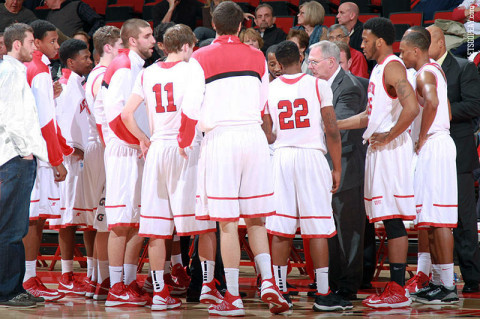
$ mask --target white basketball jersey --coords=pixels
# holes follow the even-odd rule
[[[320,108],[327,106],[332,106],[332,92],[330,86],[325,81],[306,74],[298,73],[300,74],[287,75],[281,76],[270,83],[268,102],[268,110],[272,118],[273,124],[273,131],[276,135],[276,140],[274,144],[274,148],[287,147],[293,147],[319,149],[325,154],[327,152]]]
[[[101,81],[105,72],[107,68],[104,66],[96,66],[90,73],[85,86],[85,97],[88,105],[91,112],[88,113],[89,131],[89,141],[99,141],[99,137],[96,120],[94,112],[95,107],[96,99],[93,94],[93,86],[96,81],[99,80]],[[96,95],[98,96],[99,91]],[[101,85],[99,89],[100,92]]]
[[[176,62],[158,62],[143,70],[138,76],[132,92],[140,96],[144,99],[146,104],[151,137],[151,141],[160,140],[176,140],[181,124],[181,115],[183,99],[187,90],[191,89],[185,80],[189,77],[191,64],[181,61]],[[197,142],[202,138],[198,130],[195,139]]]
[[[443,131],[449,132],[450,124],[448,105],[447,86],[447,82],[444,74],[439,64],[435,62],[431,62],[422,66],[418,71],[415,78],[423,72],[427,71],[433,73],[436,79],[437,87],[437,94],[439,102],[436,115],[432,124],[427,134],[431,134]],[[412,133],[411,133],[413,141],[417,141],[420,133],[423,110],[423,105],[420,104],[420,111],[418,115],[415,119],[412,125]]]

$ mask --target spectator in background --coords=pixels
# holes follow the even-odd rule
[[[340,51],[340,57],[339,64],[342,69],[346,72],[350,72],[351,63],[352,63],[351,59],[351,55],[350,48],[348,45],[343,42],[339,41],[335,41],[334,43],[339,47]]]
[[[308,67],[308,55],[306,52],[307,47],[308,49],[309,43],[309,37],[306,31],[299,29],[295,29],[291,28],[287,36],[287,40],[294,42],[298,46],[300,53],[301,58],[302,60],[302,64],[301,68],[303,73],[311,74],[311,72],[309,68]]]
[[[154,30],[154,37],[156,42],[156,46],[154,48],[154,54],[157,56],[156,59],[160,59],[162,61],[166,58],[167,54],[166,55],[165,49],[163,45],[163,38],[166,31],[171,27],[175,25],[176,24],[172,22],[168,22],[166,23],[160,23]]]
[[[367,62],[364,55],[359,51],[350,47],[350,56],[351,54],[350,69],[351,73],[357,76],[365,78],[369,77],[368,71],[368,67]],[[342,25],[338,24],[333,24],[328,30],[328,40],[332,42],[339,41],[343,42],[348,45],[350,40],[349,33],[346,27]]]
[[[256,25],[264,44],[261,46],[261,50],[265,53],[271,45],[277,44],[286,39],[286,33],[281,29],[276,27],[275,23],[276,17],[274,16],[273,9],[269,4],[263,3],[256,8],[255,13],[255,17],[254,21]]]
[[[52,23],[64,34],[69,37],[71,37],[78,31],[82,30],[87,32],[88,36],[92,37],[94,32],[99,28],[105,25],[104,19],[99,15],[87,4],[81,1],[75,0],[45,0],[45,4],[50,10],[47,15],[46,20]]]
[[[263,47],[264,46],[264,42],[262,38],[258,32],[255,29],[251,28],[247,28],[249,29],[242,30],[239,36],[240,40],[240,41],[253,47],[257,49],[259,49]]]
[[[309,37],[309,46],[322,40],[327,40],[327,28],[322,25],[324,21],[325,11],[322,5],[315,1],[306,2],[299,7],[298,20],[299,27],[294,27],[294,29],[298,29],[305,30]],[[310,48],[307,48],[306,53],[308,54]]]
[[[203,26],[195,27],[194,33],[198,41],[198,47],[202,47],[211,43],[211,41],[215,38],[216,34],[215,30],[213,29],[212,22],[212,14],[215,8],[219,3],[224,0],[207,0],[204,7],[202,9],[202,18]]]
[[[359,10],[358,6],[352,2],[344,2],[339,7],[337,17],[338,23],[346,27],[349,33],[350,40],[349,43],[350,47],[355,49],[361,51],[363,24],[362,22],[358,20]]]
[[[4,33],[2,32],[0,32],[0,61],[4,60],[3,59],[3,56],[7,54],[6,45],[5,47],[4,38]]]
[[[472,33],[476,36],[480,35],[480,0],[464,0],[457,8],[453,10],[452,16],[452,20],[454,20],[463,23],[467,32],[468,33]],[[477,37],[474,41],[472,47],[470,42],[463,42],[460,46],[456,48],[451,50],[451,54],[452,53],[457,56],[466,58],[470,54],[480,49],[480,37]],[[470,14],[472,12],[473,18],[472,20]]]
[[[18,22],[26,23],[28,24],[33,21],[37,19],[34,13],[30,10],[24,7],[23,6],[23,0],[6,0],[4,4],[0,4],[0,32],[3,32],[5,29],[7,27],[13,23]]]
[[[87,44],[88,51],[89,49],[90,51],[90,43],[91,37],[84,31],[76,31],[72,38],[80,40]]]
[[[163,22],[174,22],[177,24],[181,23],[187,25],[193,30],[195,29],[197,17],[201,17],[201,3],[196,0],[164,0],[161,2],[156,4],[152,9],[152,13],[154,28],[158,25]]]

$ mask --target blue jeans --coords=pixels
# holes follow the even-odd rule
[[[36,173],[36,160],[25,160],[18,156],[8,161],[0,167],[0,301],[7,301],[24,291],[22,284],[25,272],[25,252],[22,238],[28,233],[29,219],[29,209],[31,192],[34,184]]]

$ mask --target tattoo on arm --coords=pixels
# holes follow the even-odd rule
[[[396,83],[395,90],[396,88],[397,97],[401,100],[403,100],[410,96],[411,92],[409,92],[408,88],[409,84],[407,80],[405,79],[401,79]]]

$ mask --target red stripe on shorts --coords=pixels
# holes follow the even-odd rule
[[[273,193],[260,195],[245,197],[219,197],[207,196],[208,199],[223,200],[242,200],[259,198],[271,196],[275,193],[271,192]]]
[[[412,198],[415,196],[413,195],[394,195],[395,198]]]
[[[434,207],[458,207],[458,205],[449,205],[437,204],[433,204]]]
[[[379,196],[375,197],[369,198],[364,197],[364,200],[369,201],[370,201],[383,198],[383,196]]]
[[[116,205],[112,206],[105,206],[105,208],[117,208],[126,207],[126,205]]]
[[[172,221],[173,219],[174,218],[170,218],[158,216],[150,216],[140,215],[141,218],[152,219],[168,220]]]

